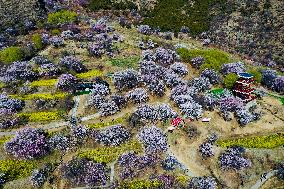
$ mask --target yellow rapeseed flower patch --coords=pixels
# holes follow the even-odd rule
[[[57,93],[53,94],[49,93],[34,93],[36,94],[20,95],[22,96],[18,95],[10,95],[10,97],[15,98],[22,100],[31,100],[36,99],[51,100],[55,100],[64,98],[68,96],[68,93]]]
[[[105,163],[109,163],[116,160],[120,155],[127,151],[131,151],[132,150],[137,153],[141,153],[143,151],[142,144],[137,141],[130,141],[132,142],[125,143],[119,146],[115,147],[103,147],[95,149],[82,151],[83,152],[79,152],[78,156],[82,158],[86,158],[92,160],[96,162]]]
[[[57,84],[58,79],[50,79],[46,80],[40,80],[34,81],[31,83],[30,84],[31,87],[35,87],[48,86],[46,87],[51,86],[55,86],[56,82]]]
[[[270,149],[278,147],[284,145],[284,133],[276,133],[278,134],[274,134],[266,136],[260,136],[244,138],[232,139],[222,140],[218,140],[217,143],[218,146],[225,147],[240,146],[248,148],[261,148]]]
[[[76,77],[82,79],[90,78],[94,77],[103,76],[103,72],[99,70],[93,69],[95,70],[91,70],[87,72],[83,73],[76,74]]]
[[[41,112],[25,113],[20,113],[19,116],[22,117],[27,117],[29,122],[41,122],[48,121],[57,120],[62,118],[62,112],[58,111],[55,111],[51,112]]]

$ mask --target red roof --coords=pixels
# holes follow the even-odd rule
[[[171,124],[175,126],[176,126],[183,120],[179,117],[176,118],[171,121]]]

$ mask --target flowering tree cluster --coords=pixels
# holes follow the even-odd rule
[[[198,78],[193,78],[189,83],[190,86],[196,88],[198,92],[203,92],[210,89],[212,86],[208,78],[204,77],[200,77]]]
[[[261,80],[262,84],[263,84],[269,88],[271,88],[273,85],[274,81],[277,77],[277,73],[276,70],[266,69],[267,70],[262,70],[262,82]]]
[[[18,125],[19,123],[19,118],[11,109],[1,108],[0,111],[0,129],[5,129],[12,128]]]
[[[277,92],[282,93],[284,92],[284,76],[277,76],[279,77],[275,78],[274,83],[273,81],[272,89]]]
[[[21,62],[15,62],[8,66],[4,73],[3,74],[1,80],[9,85],[9,84],[18,83],[22,81],[24,81],[24,82],[29,80],[30,81],[35,80],[38,76],[38,74],[37,73],[33,71],[33,67],[32,66],[29,62],[23,61]]]
[[[95,93],[91,93],[89,96],[89,98],[87,102],[87,105],[90,107],[94,106],[96,110],[97,109],[100,109],[102,105],[102,104],[107,103],[107,100],[103,97],[102,96]]]
[[[96,23],[92,24],[91,27],[93,30],[94,31],[99,34],[102,33],[107,32],[107,19],[103,17],[104,18],[99,19]]]
[[[121,179],[129,179],[133,178],[139,174],[139,172],[142,172],[145,168],[153,166],[158,162],[158,158],[153,154],[146,154],[142,156],[139,156],[134,153],[135,152],[129,152],[122,154],[118,159],[118,164],[121,170],[119,175]]]
[[[241,73],[246,71],[246,69],[245,65],[241,62],[235,62],[237,63],[233,63],[223,64],[221,68],[221,72],[225,75],[229,74],[230,73]]]
[[[165,159],[161,162],[163,169],[168,170],[174,170],[177,166],[179,163],[175,157],[170,155],[167,155]]]
[[[201,118],[202,114],[203,114],[203,110],[201,105],[193,101],[191,102],[189,102],[182,104],[179,106],[181,111],[182,111],[182,113],[186,115],[192,119],[196,119]]]
[[[143,81],[145,82],[147,87],[151,93],[160,97],[164,96],[166,88],[165,83],[161,80],[152,75],[145,75],[147,76],[143,76]]]
[[[0,106],[1,112],[3,108],[3,112],[1,113],[5,113],[6,109],[5,111],[6,108],[8,112],[6,112],[6,113],[19,111],[23,108],[25,104],[24,101],[19,100],[17,99],[9,98],[6,93],[1,93],[0,96]]]
[[[145,35],[151,35],[153,33],[151,27],[147,25],[142,25],[138,26],[138,32]]]
[[[39,68],[39,76],[44,77],[53,77],[59,75],[61,73],[61,69],[56,65],[52,63],[48,63],[46,64],[41,64]]]
[[[229,169],[238,170],[252,166],[251,165],[251,161],[248,159],[242,156],[245,151],[245,149],[240,147],[235,147],[229,149],[219,157],[220,165],[222,169]]]
[[[240,98],[232,96],[227,96],[229,97],[224,97],[219,100],[219,104],[221,112],[235,112],[237,108],[242,107],[243,105],[243,103]]]
[[[186,65],[182,63],[178,62],[175,63],[170,66],[171,71],[172,70],[177,74],[181,76],[184,76],[188,74],[188,69]]]
[[[149,127],[145,127],[141,129],[137,136],[140,142],[141,141],[144,145],[145,149],[147,153],[160,152],[165,152],[168,148],[167,139],[165,135],[164,136],[163,131],[155,126],[151,126]]]
[[[109,101],[107,102],[102,104],[100,108],[101,114],[103,116],[109,116],[114,114],[119,111],[119,108],[114,101]]]
[[[61,32],[61,37],[64,39],[69,39],[70,40],[74,38],[74,33],[70,30],[66,30]]]
[[[159,65],[155,64],[156,63],[150,60],[144,60],[145,61],[141,61],[139,64],[140,71],[143,75],[148,76],[155,76],[157,78],[161,79],[163,78],[167,71],[167,69]]]
[[[131,28],[131,22],[124,17],[122,16],[120,17],[119,17],[118,21],[120,26],[125,27],[129,29]]]
[[[37,56],[36,56],[32,58],[32,61],[36,63],[38,65],[48,64],[52,63],[50,60],[43,56],[39,56],[41,55]]]
[[[95,84],[93,87],[93,89],[91,89],[93,95],[95,95],[106,96],[110,94],[110,91],[108,86],[101,84]]]
[[[76,185],[85,184],[89,186],[99,185],[103,185],[106,184],[107,180],[106,170],[105,166],[99,163],[94,163],[94,162],[83,159],[76,158],[62,165],[60,169],[62,175],[64,179],[68,180],[71,184]]]
[[[127,101],[125,97],[120,95],[114,95],[110,97],[111,101],[112,101],[116,104],[119,109],[120,109],[126,106],[127,105]]]
[[[165,67],[167,67],[174,63],[174,62],[179,60],[179,56],[177,55],[175,51],[169,49],[165,49],[160,47],[156,49],[154,56],[156,62]]]
[[[71,91],[75,89],[75,86],[77,82],[76,76],[75,78],[72,74],[63,74],[59,77],[58,82],[56,85],[56,88],[63,91]]]
[[[82,63],[80,60],[73,56],[65,56],[65,57],[61,59],[59,64],[63,67],[67,69],[68,70],[73,71],[77,73],[81,73],[87,71],[87,68]]]
[[[87,138],[89,134],[89,132],[88,128],[87,128],[83,125],[77,125],[76,127],[72,127],[71,129],[70,136],[70,145],[73,147],[79,145],[81,145]]]
[[[50,174],[51,170],[51,168],[52,168],[50,164],[45,164],[42,169],[37,169],[33,170],[32,174],[30,178],[30,180],[32,184],[35,188],[39,188],[42,187],[45,182],[48,178]]]
[[[179,77],[180,76],[172,72],[168,71],[167,71],[164,76],[164,78],[163,78],[165,82],[168,87],[172,88],[176,86],[181,84],[185,84],[187,82],[185,81]]]
[[[49,39],[50,44],[51,44],[55,47],[57,48],[60,47],[64,46],[64,39],[60,37],[56,36],[54,36]]]
[[[206,93],[203,97],[202,95],[202,99],[200,103],[204,109],[211,111],[215,109],[214,108],[218,105],[218,99],[214,94],[210,93]]]
[[[130,132],[120,125],[115,125],[110,127],[109,127],[96,131],[94,131],[93,136],[94,139],[101,144],[109,146],[109,145],[113,146],[117,146],[121,144],[130,138]]]
[[[216,178],[210,177],[193,177],[189,183],[188,188],[191,189],[216,189],[217,187],[217,183],[215,179]]]
[[[44,156],[45,155],[49,152],[49,148],[47,140],[47,134],[41,129],[25,128],[17,132],[16,136],[4,145],[4,148],[7,153],[12,155],[17,158],[24,159],[32,159]]]
[[[237,108],[235,113],[238,121],[241,126],[244,126],[251,122],[255,121],[260,119],[261,115],[261,113],[259,112],[254,111],[252,112],[248,109],[247,109],[244,107],[239,107],[241,108]]]
[[[65,136],[62,134],[57,134],[51,137],[50,138],[48,142],[49,144],[50,150],[54,151],[55,150],[62,151],[60,152],[65,152],[69,150],[70,146],[70,141],[69,137]]]
[[[116,88],[116,89],[121,90],[127,89],[131,89],[135,87],[139,84],[141,80],[139,72],[136,71],[132,69],[128,69],[118,72],[114,73],[113,78],[113,82]]]
[[[201,76],[202,77],[208,78],[210,82],[212,85],[219,84],[221,81],[221,79],[218,73],[213,69],[204,69],[206,70],[202,71]]]
[[[199,69],[202,64],[204,63],[205,59],[203,57],[199,56],[200,57],[196,57],[192,59],[191,58],[191,63],[193,67]]]
[[[213,147],[212,143],[206,142],[202,143],[199,147],[199,151],[203,158],[206,158],[214,156]]]
[[[91,44],[88,48],[89,53],[91,56],[100,57],[102,56],[100,55],[106,54],[112,56],[113,51],[112,47],[113,43],[111,35],[110,37],[107,33],[101,33],[95,37],[95,43]]]
[[[160,104],[153,106],[148,104],[144,104],[139,106],[135,113],[141,120],[163,120],[161,121],[167,120],[176,116],[177,114],[170,106],[169,104],[163,103],[164,104]]]
[[[126,94],[126,99],[127,99],[132,102],[138,104],[145,102],[149,100],[149,96],[146,90],[142,88],[137,88],[135,89],[134,89],[130,91]]]

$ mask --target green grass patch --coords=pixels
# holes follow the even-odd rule
[[[115,119],[109,122],[101,122],[93,124],[88,125],[87,127],[90,129],[95,129],[102,128],[104,127],[113,125],[120,124],[124,122],[129,118],[129,114],[126,114],[125,116]]]
[[[89,71],[88,72],[76,74],[76,77],[81,79],[85,79],[89,78],[102,76],[104,75],[102,71],[95,69]]]
[[[224,91],[224,89],[222,88],[215,88],[217,89],[212,89],[211,92],[213,95],[218,96],[222,95]]]
[[[48,112],[40,112],[26,113],[22,113],[18,114],[21,119],[28,120],[28,122],[44,122],[49,121],[58,120],[63,118],[63,112],[61,111],[52,111]]]
[[[6,182],[18,179],[23,178],[30,176],[34,168],[36,168],[35,164],[36,163],[32,161],[18,160],[0,160],[0,172],[4,173],[5,174],[4,178]]]
[[[244,138],[232,139],[223,140],[219,140],[217,141],[217,145],[226,148],[224,147],[241,146],[247,148],[257,148],[272,149],[284,145],[284,133],[276,133],[278,134],[274,134],[266,136],[260,136]]]
[[[138,62],[140,58],[139,56],[132,56],[134,57],[125,58],[121,58],[111,59],[110,62],[112,66],[115,66],[125,68],[134,68],[134,69],[138,67]]]
[[[115,147],[101,147],[96,149],[90,150],[82,151],[78,153],[78,156],[82,158],[86,158],[93,161],[103,163],[109,163],[114,161],[122,154],[127,151],[133,151],[137,153],[139,153],[143,152],[143,149],[142,144],[137,141],[130,141],[132,142],[125,143],[119,146]]]
[[[31,82],[30,85],[32,87],[46,87],[55,86],[55,85],[58,81],[58,79],[50,79],[46,80],[39,80]]]
[[[70,94],[66,93],[57,93],[53,94],[49,93],[34,93],[36,94],[20,95],[10,95],[10,97],[15,98],[22,100],[32,100],[37,99],[52,100],[56,100],[65,98]]]
[[[177,51],[177,53],[181,56],[182,60],[188,63],[190,63],[192,58],[193,58],[201,56],[205,59],[205,61],[203,65],[202,64],[200,69],[203,70],[207,68],[209,69],[213,69],[217,71],[220,71],[223,64],[228,63],[230,62],[230,58],[229,54],[223,51],[215,49],[204,50],[198,49],[193,49],[179,48]]]

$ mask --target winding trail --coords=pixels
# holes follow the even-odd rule
[[[269,179],[274,176],[275,176],[275,175],[277,171],[278,170],[273,170],[268,173],[267,174],[265,178],[265,179],[260,178],[255,184],[256,185],[254,185],[249,189],[258,189]]]

